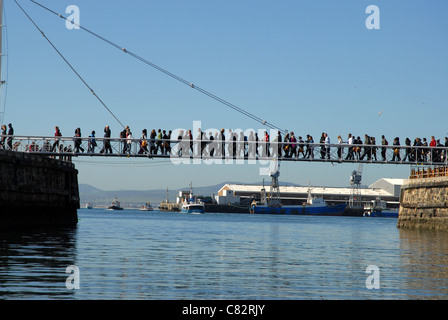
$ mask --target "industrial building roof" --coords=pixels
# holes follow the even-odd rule
[[[322,196],[327,195],[346,196],[351,194],[353,189],[350,187],[331,187],[309,186],[279,186],[280,193],[284,195],[288,194],[292,196],[295,195],[304,194],[308,193],[308,189],[314,195],[318,195]],[[219,190],[218,194],[222,195],[224,189],[233,191],[235,195],[240,195],[259,194],[263,186],[259,185],[231,184],[226,184]],[[363,196],[380,197],[396,197],[397,195],[388,191],[393,188],[372,187],[367,188],[361,188],[360,190]],[[403,185],[404,179],[394,179],[382,178],[370,186],[382,185],[399,186]],[[268,193],[270,189],[270,185],[265,185],[265,189]]]

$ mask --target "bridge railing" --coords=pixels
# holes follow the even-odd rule
[[[448,167],[446,166],[434,165],[436,166],[420,166],[412,167],[409,179],[434,178],[441,177],[447,177],[448,175]]]
[[[379,145],[306,143],[295,142],[283,143],[259,141],[223,140],[211,140],[167,139],[112,138],[68,137],[28,136],[1,136],[5,139],[0,148],[49,156],[69,160],[74,156],[137,157],[184,159],[270,160],[275,159],[283,161],[351,162],[427,165],[446,164],[448,159],[448,148],[444,147]]]

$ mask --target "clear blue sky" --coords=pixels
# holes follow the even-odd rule
[[[131,0],[127,1],[73,0],[39,0],[42,4],[63,15],[68,5],[78,5],[81,24],[179,76],[276,125],[304,136],[309,133],[317,140],[323,131],[328,132],[334,143],[339,133],[345,138],[349,132],[362,137],[365,133],[378,138],[384,133],[391,143],[393,137],[435,137],[441,139],[448,135],[448,61],[448,18],[448,2],[441,0],[421,1],[305,0],[230,0],[222,1],[200,0]],[[261,125],[125,54],[81,30],[67,30],[65,22],[27,0],[18,1],[118,118],[138,136],[142,129],[191,129],[195,120],[202,121],[202,128],[263,129]],[[111,126],[113,136],[118,137],[120,126],[69,69],[23,14],[12,0],[5,0],[8,36],[8,89],[5,123],[13,123],[17,135],[54,135],[54,125],[60,126],[63,136],[73,136],[75,128],[80,127],[86,136],[94,129],[100,137],[106,124]],[[79,172],[79,181],[105,190],[171,188],[186,187],[191,180],[195,186],[205,186],[228,180],[250,183],[262,180],[258,165],[174,165],[167,161],[121,159],[114,160],[74,159]],[[280,182],[335,186],[347,186],[351,171],[358,166],[304,163],[284,163],[281,168]],[[363,184],[370,184],[382,177],[406,178],[410,170],[406,166],[364,165]],[[380,30],[366,29],[366,7],[373,4],[380,8]]]

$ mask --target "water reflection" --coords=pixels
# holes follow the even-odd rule
[[[402,272],[407,273],[401,277],[405,283],[400,284],[409,299],[448,299],[448,232],[442,232],[422,230],[412,230],[400,229],[400,243]]]
[[[253,215],[203,215],[197,216],[156,212],[145,213],[137,212],[112,213],[96,210],[83,213],[81,223],[74,229],[25,233],[0,234],[0,299],[446,299],[448,295],[448,233],[397,229],[395,221],[388,219],[377,219],[257,216]],[[68,265],[78,265],[81,271],[81,290],[68,290],[64,284],[68,276],[64,271]],[[374,264],[381,269],[381,290],[366,289],[366,266]]]
[[[65,283],[68,276],[65,272],[67,266],[76,264],[76,242],[77,228],[65,228],[56,230],[22,231],[23,230],[3,232],[0,235],[0,299],[51,299],[56,298],[61,299],[73,296],[73,291],[67,289]]]

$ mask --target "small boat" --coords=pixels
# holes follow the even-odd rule
[[[257,205],[254,203],[251,204],[250,212],[257,214],[275,214],[298,215],[310,215],[333,216],[342,216],[346,207],[346,204],[332,205],[327,204],[325,200],[321,197],[317,198],[312,197],[310,191],[308,191],[308,196],[307,201],[300,205],[285,205],[271,206],[263,204],[261,205]]]
[[[398,209],[388,209],[386,205],[386,202],[382,200],[378,198],[364,205],[364,212],[363,216],[366,217],[381,217],[398,218]]]
[[[181,205],[181,211],[184,213],[201,214],[205,212],[205,204],[200,200],[196,198],[194,198],[192,191],[191,182],[190,184],[190,193],[189,198],[185,197],[185,198]]]
[[[204,213],[205,209],[204,208],[204,203],[203,203],[199,200],[195,199],[191,199],[188,201],[186,201],[182,203],[182,208],[181,208],[183,213],[201,214]]]
[[[398,209],[392,210],[394,209],[383,209],[381,210],[376,210],[365,212],[364,215],[366,217],[377,217],[394,218],[398,218],[399,214],[399,213]]]
[[[108,208],[108,210],[123,210],[123,208],[122,208],[120,203],[115,196],[114,200]]]
[[[88,209],[92,209],[93,207],[93,205],[89,202],[90,203],[86,203],[85,208]]]
[[[147,202],[138,210],[143,211],[153,211],[153,207],[151,206],[150,202]]]

